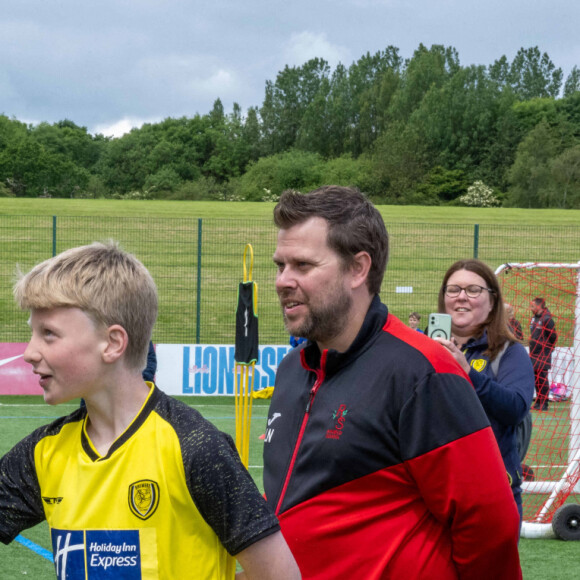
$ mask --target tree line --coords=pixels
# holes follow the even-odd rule
[[[447,204],[490,205],[536,208],[580,208],[580,70],[575,66],[564,81],[563,73],[539,47],[521,48],[510,63],[504,55],[492,64],[462,66],[454,47],[420,45],[409,59],[403,59],[395,47],[364,55],[348,67],[339,63],[333,70],[324,59],[314,58],[300,66],[287,66],[265,84],[264,102],[243,112],[237,102],[227,115],[219,97],[209,113],[145,124],[118,138],[92,134],[70,120],[28,125],[0,114],[0,195],[24,196],[143,198],[176,199],[273,200],[286,188],[306,191],[325,183],[353,185],[368,193],[377,203],[435,205]]]

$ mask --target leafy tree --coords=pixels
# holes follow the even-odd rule
[[[549,163],[554,184],[550,201],[550,205],[554,205],[561,208],[580,208],[580,144],[577,144],[565,150],[558,156],[550,161]]]
[[[140,129],[136,128],[119,138],[111,141],[103,153],[96,168],[104,183],[110,190],[123,194],[132,191],[142,191],[148,175],[154,174],[164,167],[171,167],[181,181],[194,180],[200,176],[202,167],[211,157],[219,131],[212,128],[209,115],[202,117],[198,115],[192,118],[168,119],[156,124],[144,124]]]
[[[327,126],[328,136],[327,140],[329,149],[328,156],[337,157],[349,150],[349,143],[348,143],[353,105],[351,95],[348,69],[340,62],[331,75],[326,101],[327,113]]]
[[[179,143],[167,141],[166,137],[161,136],[159,141],[156,142],[152,147],[145,162],[149,173],[154,173],[167,166],[172,164],[173,160],[181,156],[182,148]]]
[[[227,116],[225,124],[227,138],[231,144],[232,158],[232,174],[228,177],[238,176],[244,172],[247,165],[251,158],[253,144],[251,142],[248,137],[250,136],[246,131],[245,122],[242,115],[242,110],[238,103],[234,102],[232,113]],[[256,121],[256,125],[258,140],[255,144],[255,148],[259,147],[259,128],[256,115],[255,108],[253,114]]]
[[[492,78],[511,87],[517,97],[522,100],[547,97],[556,98],[561,88],[563,74],[561,68],[557,68],[546,53],[541,53],[537,46],[525,49],[520,47],[508,70],[505,57],[494,63],[490,70]]]
[[[483,162],[486,150],[490,144],[496,137],[496,124],[500,113],[499,106],[499,90],[496,83],[489,80],[485,66],[460,68],[440,86],[434,86],[427,92],[419,106],[411,116],[409,122],[423,138],[429,152],[430,164],[465,170],[478,166]]]
[[[98,199],[107,198],[109,193],[101,178],[99,176],[92,174],[89,178],[84,194],[84,197]]]
[[[266,80],[265,95],[262,106],[259,111],[259,115],[261,122],[261,153],[266,156],[274,153],[280,151],[282,147],[277,135],[277,129],[279,121],[275,105],[274,94],[274,85],[272,81]]]
[[[525,101],[517,101],[512,91],[508,89],[503,91],[495,102],[498,111],[497,120],[491,134],[480,165],[472,173],[472,177],[480,179],[505,192],[510,186],[509,177],[509,171],[515,161],[518,146],[522,141],[540,122],[544,121],[550,127],[554,140],[555,151],[569,143],[573,127],[566,119],[566,115],[554,99],[546,98],[536,98]]]
[[[515,102],[513,108],[522,137],[535,127],[542,121],[546,121],[550,125],[554,125],[558,123],[558,112],[555,100],[551,98],[536,98],[525,101]]]
[[[77,166],[63,155],[49,152],[41,145],[31,138],[27,138],[7,146],[0,153],[0,181],[8,186],[13,195],[21,197],[35,197],[41,195],[49,195],[57,197],[73,197],[79,192],[84,191],[88,183],[89,173],[84,169]]]
[[[261,132],[259,120],[259,113],[257,107],[249,107],[243,126],[241,134],[241,139],[244,145],[247,155],[248,161],[255,161],[259,158],[261,149]]]
[[[515,96],[511,90],[503,90],[494,102],[495,118],[492,122],[492,127],[486,143],[481,154],[481,163],[471,168],[469,172],[471,178],[483,181],[502,191],[506,191],[508,187],[507,173],[514,161],[518,145],[525,134],[520,124],[514,108]]]
[[[0,197],[14,197],[14,193],[11,191],[9,187],[3,183],[0,182]]]
[[[221,129],[225,124],[225,117],[224,108],[221,99],[217,98],[214,102],[212,110],[209,114],[209,118],[211,127]]]
[[[202,173],[208,177],[213,177],[220,182],[226,181],[230,177],[238,175],[247,162],[247,157],[243,152],[240,141],[241,125],[241,111],[238,104],[234,104],[233,114],[226,118],[221,100],[217,99],[210,114],[206,117],[207,127],[204,132],[205,162],[201,165]]]
[[[4,115],[0,115],[0,151],[9,146],[13,146],[17,141],[21,141],[27,138],[28,134],[27,125],[14,119],[10,119]]]
[[[46,150],[63,156],[69,159],[75,164],[91,171],[99,159],[109,139],[101,135],[93,136],[88,133],[86,127],[80,127],[70,120],[65,119],[51,125],[44,122],[30,129],[30,136],[41,144]]]
[[[491,80],[495,82],[500,86],[505,86],[510,84],[510,65],[505,55],[499,58],[501,59],[496,60],[493,64],[489,66],[489,76]]]
[[[207,177],[213,177],[219,182],[227,181],[229,177],[236,176],[238,172],[234,162],[234,149],[233,144],[228,138],[227,134],[223,131],[213,129],[207,131],[206,135],[210,149],[207,160],[201,168],[203,174]]]
[[[387,113],[393,96],[399,86],[403,60],[400,56],[397,48],[390,46],[372,55],[368,53],[362,57],[348,69],[348,85],[344,86],[347,90],[349,109],[346,128],[348,132],[348,144],[346,151],[358,156],[370,147],[387,124]]]
[[[245,169],[250,159],[250,152],[247,140],[244,138],[243,123],[241,109],[237,103],[234,104],[232,113],[226,117],[222,114],[221,102],[216,103],[210,117],[210,128],[206,131],[209,147],[208,158],[202,167],[203,174],[216,178],[220,182],[224,182],[233,177],[239,176]]]
[[[122,194],[135,190],[139,190],[143,188],[147,172],[146,161],[148,155],[155,145],[142,138],[151,130],[144,125],[140,130],[134,129],[121,137],[111,141],[97,165],[97,171],[106,186],[110,191]]]
[[[306,108],[303,115],[297,136],[296,143],[297,148],[307,151],[318,153],[326,157],[331,153],[329,122],[328,99],[330,84],[327,78],[322,79],[320,89]]]
[[[566,124],[569,131],[568,132],[571,138],[571,142],[566,144],[567,147],[573,145],[575,141],[580,140],[580,91],[577,91],[566,97],[556,101],[556,105],[559,117],[558,116],[559,121]]]
[[[404,204],[409,196],[422,181],[429,170],[428,153],[422,134],[418,131],[416,126],[407,125],[402,122],[390,124],[386,131],[378,138],[369,156],[370,174],[367,182],[366,191],[382,203]]]
[[[324,79],[328,79],[330,68],[325,59],[315,58],[308,61],[300,67],[285,67],[277,76],[275,83],[267,80],[265,98],[260,112],[262,123],[264,146],[264,151],[268,154],[276,153],[287,150],[295,145],[305,112],[316,96]]]
[[[522,141],[518,147],[515,161],[509,171],[509,179],[511,186],[508,197],[508,202],[517,207],[537,208],[546,206],[547,195],[552,185],[550,162],[556,156],[558,141],[546,120],[542,120]]]
[[[433,87],[441,87],[445,81],[459,70],[459,58],[456,50],[451,47],[447,48],[441,45],[433,45],[429,50],[421,43],[419,47],[415,52],[413,56],[407,63],[402,76],[400,88],[393,97],[389,111],[389,116],[395,120],[407,120],[414,110],[418,108],[425,95]]]
[[[564,89],[564,97],[570,97],[575,93],[580,91],[580,70],[575,65],[567,78],[565,82]]]
[[[174,191],[182,182],[182,181],[176,171],[171,166],[164,166],[155,173],[147,176],[144,185],[143,190],[152,193],[150,194],[157,197],[159,193],[170,192]]]

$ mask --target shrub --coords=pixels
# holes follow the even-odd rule
[[[263,199],[265,194],[264,189],[268,190],[271,194],[278,195],[286,189],[295,189],[303,191],[309,191],[317,187],[322,183],[321,176],[323,161],[319,155],[296,150],[292,150],[287,152],[260,159],[249,166],[247,171],[240,179],[240,190],[244,198],[249,201],[259,201]]]
[[[181,184],[170,194],[165,198],[172,200],[211,201],[244,201],[243,197],[239,192],[239,187],[236,179],[233,179],[228,182],[221,183],[211,176],[207,177],[203,176],[194,181],[188,181]]]
[[[5,184],[0,182],[0,197],[15,197],[15,195]]]
[[[472,185],[468,187],[467,193],[459,197],[459,202],[467,206],[476,207],[496,207],[502,205],[498,199],[494,194],[492,188],[486,185],[481,181],[475,181]]]

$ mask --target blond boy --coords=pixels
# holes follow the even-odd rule
[[[198,412],[168,396],[151,383],[144,382],[141,376],[157,311],[157,290],[148,270],[135,258],[113,243],[96,243],[66,251],[40,264],[17,282],[13,291],[20,308],[30,311],[31,339],[23,356],[38,376],[47,403],[54,405],[82,397],[87,406],[34,431],[0,459],[0,542],[9,543],[18,533],[46,519],[49,525],[57,578],[114,578],[138,579],[225,578],[229,553],[235,555],[245,571],[238,576],[259,579],[299,578],[298,569],[272,515],[237,455],[230,437],[213,428]]]

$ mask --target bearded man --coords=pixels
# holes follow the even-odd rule
[[[287,332],[308,339],[284,357],[277,372],[264,446],[264,490],[305,579],[327,580],[336,577],[373,579],[392,578],[436,578],[440,580],[463,578],[521,578],[517,542],[519,517],[499,451],[487,418],[468,377],[442,345],[406,326],[390,313],[378,297],[388,258],[388,236],[381,214],[361,192],[351,188],[327,186],[304,195],[293,191],[284,192],[273,213],[279,232],[273,259],[277,267],[276,287]]]

